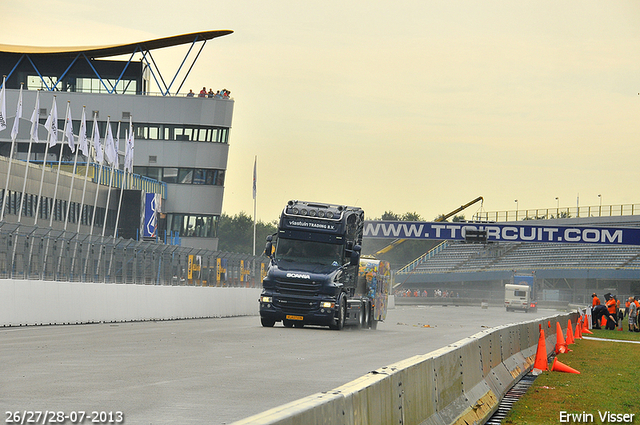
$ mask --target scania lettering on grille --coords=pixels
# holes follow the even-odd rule
[[[291,278],[310,279],[310,275],[304,274],[291,273],[287,273],[286,276],[286,277]]]

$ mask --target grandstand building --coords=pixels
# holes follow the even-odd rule
[[[227,29],[187,34],[129,44],[91,47],[63,48],[0,45],[0,72],[5,75],[6,129],[0,132],[0,185],[5,202],[2,224],[49,226],[55,230],[67,229],[84,233],[115,235],[141,239],[145,236],[164,239],[166,234],[183,246],[217,250],[217,220],[221,214],[234,101],[226,96],[188,97],[182,86],[207,41],[233,33]],[[82,110],[85,105],[88,139],[92,138],[92,121],[96,115],[103,144],[108,119],[118,145],[119,163],[112,176],[108,167],[100,167],[93,148],[89,156],[79,155],[78,160],[66,143],[47,148],[45,122],[52,109],[54,98],[58,112],[59,141],[63,140],[66,107],[70,106],[74,136],[78,138]],[[152,55],[153,50],[189,44],[189,50],[174,76],[163,76]],[[123,172],[126,140],[131,119],[135,140],[132,178]],[[22,85],[23,112],[16,141],[12,143],[11,132]],[[35,110],[39,111],[38,142],[31,143],[30,118]],[[39,108],[34,107],[39,90]],[[10,169],[6,195],[5,184]]]
[[[512,282],[514,275],[535,274],[537,297],[540,302],[561,303],[590,304],[593,291],[601,296],[609,291],[621,300],[630,295],[640,295],[640,246],[630,245],[607,245],[537,242],[499,242],[480,244],[450,241],[443,241],[421,260],[400,270],[396,276],[396,289],[400,292],[407,289],[423,294],[425,290],[432,297],[435,290],[446,290],[451,296],[463,298],[490,299],[499,302],[504,298],[504,285]],[[633,216],[593,217],[546,220],[550,226],[591,225],[623,227],[640,227],[640,216]]]

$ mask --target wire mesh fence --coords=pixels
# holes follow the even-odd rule
[[[0,223],[0,279],[42,280],[76,282],[135,284],[249,287],[259,287],[268,265],[268,259],[264,257],[162,244],[156,242],[79,234],[74,232],[9,223]]]

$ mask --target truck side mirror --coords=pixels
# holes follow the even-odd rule
[[[361,246],[359,245],[355,245],[352,250],[351,252],[350,259],[350,265],[359,265],[361,250]]]
[[[269,257],[270,259],[272,252],[273,247],[272,240],[272,236],[270,235],[265,239],[267,240],[264,252],[265,256]]]

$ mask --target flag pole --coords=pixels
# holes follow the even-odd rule
[[[105,234],[110,200],[110,196],[112,191],[113,178],[115,173],[114,164],[117,164],[117,151],[114,146],[113,138],[110,121],[110,116],[107,117],[107,126],[105,140],[105,152],[107,155],[106,159],[110,166],[110,177],[105,208],[105,215],[103,223],[103,227],[101,237],[101,242],[103,242]],[[104,281],[106,282],[108,274],[110,277],[110,267],[108,273],[105,269]],[[102,257],[102,249],[101,249],[98,256],[98,263],[99,265]],[[108,160],[110,156],[113,156],[113,161]],[[118,127],[118,133],[119,131],[119,125]]]
[[[123,196],[123,193],[125,189],[125,185],[127,177],[127,165],[126,152],[125,155],[124,174],[120,186],[120,193],[117,212],[115,224],[114,235],[115,238],[117,236],[119,220]],[[125,141],[125,149],[126,151],[129,136],[127,130],[125,130],[126,134]],[[118,128],[118,135],[117,139],[118,143],[118,148],[119,146],[120,123],[119,121]]]
[[[51,142],[51,137],[53,132],[55,138],[55,142],[57,145],[57,116],[56,97],[54,94],[52,108],[46,123],[45,122],[45,127],[47,127],[48,132],[47,141],[44,154],[41,177],[40,185],[37,200],[34,222],[34,225],[37,225],[39,213],[40,205],[42,201],[41,197],[44,177],[45,172],[48,153],[49,146]],[[55,119],[53,118],[54,110],[56,115]]]
[[[56,175],[56,180],[54,188],[53,200],[52,205],[52,210],[50,216],[49,224],[49,228],[52,228],[54,215],[55,215],[57,194],[62,159],[64,147],[64,139],[67,134],[68,118],[70,114],[70,101],[67,101],[67,106],[65,114],[65,123],[63,127],[62,141],[60,144],[59,156],[58,161],[58,167]],[[46,267],[49,249],[51,238],[48,238],[44,256],[43,273],[47,272],[46,271]],[[61,247],[60,250],[61,254],[59,258],[58,263],[56,270],[56,275],[59,274],[60,268],[60,261],[63,250]],[[54,279],[57,280],[57,275]],[[63,238],[64,240],[64,233]],[[57,136],[56,139],[57,142]]]
[[[66,214],[65,218],[64,229],[66,232],[68,223],[71,206],[72,195],[75,177],[76,175],[76,169],[79,151],[79,146],[75,146],[74,142],[68,140],[73,152],[75,148],[75,155],[73,164],[71,181],[70,185],[68,201]],[[72,139],[74,137],[72,131],[72,123],[68,124],[71,125],[71,130],[69,135]],[[84,114],[84,110],[85,106],[83,104],[83,116]],[[67,118],[70,120],[70,117]],[[80,139],[80,136],[77,138]]]
[[[9,159],[5,189],[3,193],[2,207],[0,213],[0,221],[3,221],[4,217],[4,213],[6,208],[6,202],[8,191],[9,182],[11,174],[11,170],[13,161],[13,153],[15,149],[15,145],[18,131],[18,122],[21,117],[22,113],[22,95],[23,83],[21,83],[20,93],[19,96],[16,114],[13,127],[11,133],[11,145]],[[2,89],[4,93],[6,79],[3,77],[3,87]]]
[[[34,141],[34,132],[37,141],[37,133],[39,122],[39,95],[40,91],[38,90],[36,93],[36,100],[33,113],[31,119],[32,124],[30,132],[30,136],[25,169],[25,174],[23,182],[23,186],[19,212],[18,217],[18,224],[21,220],[23,206],[26,196],[26,186],[33,141]]]
[[[86,157],[85,168],[85,173],[79,212],[81,213],[77,219],[76,242],[74,248],[74,252],[72,256],[71,266],[70,269],[72,274],[73,272],[76,261],[77,252],[79,243],[80,228],[82,220],[85,196],[86,186],[88,176],[89,162],[89,148],[87,144],[86,127],[86,111],[85,113],[86,106],[83,106],[81,118],[81,123],[78,136],[78,145],[77,149],[82,151],[83,156]]]
[[[114,167],[113,166],[114,164],[110,162],[110,179],[108,187],[107,199],[105,209],[105,217],[103,223],[102,236],[103,238],[105,234],[108,215],[108,210],[110,199],[112,185],[113,181],[113,177],[115,173]],[[109,137],[111,133],[110,121],[110,117],[108,117],[107,122],[106,138],[105,143],[105,150],[106,150]],[[116,163],[117,161],[117,149],[116,151]],[[118,126],[118,132],[119,130],[120,122]],[[111,137],[112,140],[112,134]]]
[[[64,140],[67,130],[67,118],[70,112],[70,101],[67,101],[67,107],[65,115],[65,123],[63,129],[63,133],[62,142],[60,145],[59,157],[58,162],[58,167],[56,175],[56,180],[54,188],[53,201],[53,209],[50,215],[49,227],[52,227],[53,222],[54,212],[56,208],[56,202],[58,186],[61,166],[62,156],[64,148]]]
[[[90,227],[90,232],[89,236],[91,237],[93,234],[97,206],[98,194],[101,182],[103,170],[103,162],[104,158],[103,149],[100,143],[100,139],[99,130],[97,122],[97,113],[94,113],[94,117],[93,134],[92,138],[94,142],[95,156],[100,165],[99,167],[97,183],[91,222]],[[87,268],[89,264],[89,257],[91,250],[87,248],[87,258],[85,264],[85,270],[84,274],[86,275]]]
[[[253,182],[253,194],[254,206],[253,238],[253,255],[255,258],[256,252],[256,227],[257,219],[256,215],[257,211],[257,154],[254,159]]]
[[[82,148],[83,154],[86,158],[85,169],[85,173],[82,193],[80,207],[80,216],[78,220],[77,228],[76,232],[80,234],[80,229],[82,218],[86,190],[86,186],[88,177],[89,163],[90,162],[89,149],[86,143],[86,125],[85,110],[85,106],[83,106],[83,110],[81,122],[81,128],[79,132],[79,148]],[[93,143],[93,135],[92,137],[92,145]]]
[[[75,150],[71,181],[69,190],[69,194],[63,230],[63,237],[65,237],[69,220],[74,183],[76,172],[77,161],[80,148],[75,145],[73,131],[72,119],[69,112],[65,118],[65,133],[67,136],[67,140],[72,152]],[[60,269],[62,265],[62,261],[64,252],[64,248],[60,248],[60,253],[58,261],[58,274],[60,274]],[[72,279],[72,268],[68,276]],[[72,236],[70,240],[77,236],[78,235]],[[84,105],[83,107],[83,116],[84,114]],[[73,262],[73,256],[72,258],[72,264]]]

